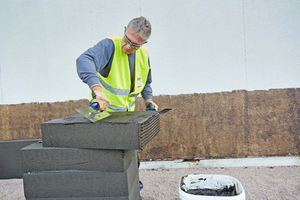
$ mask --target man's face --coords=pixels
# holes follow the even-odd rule
[[[132,32],[131,28],[126,29],[126,27],[124,27],[125,31],[124,30],[126,38],[124,36],[122,43],[122,49],[123,53],[128,54],[130,54],[136,51],[138,47],[136,48],[133,47],[135,46],[130,44],[134,43],[133,44],[141,45],[147,43],[147,41],[143,42],[145,41],[136,33],[132,33]]]

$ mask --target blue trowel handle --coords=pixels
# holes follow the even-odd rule
[[[99,103],[95,102],[96,103],[92,103],[90,106],[94,109],[96,110],[100,110],[100,108]]]

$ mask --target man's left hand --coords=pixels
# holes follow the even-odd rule
[[[148,107],[149,108],[151,105],[152,104],[155,108],[156,112],[158,110],[158,106],[151,100],[153,99],[149,99],[145,101],[146,111]],[[150,108],[150,109],[147,110],[154,110]]]

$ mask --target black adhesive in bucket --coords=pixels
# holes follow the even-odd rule
[[[196,195],[213,196],[236,196],[237,194],[235,185],[230,185],[232,186],[225,186],[224,188],[220,189],[193,189],[185,191],[186,193]]]

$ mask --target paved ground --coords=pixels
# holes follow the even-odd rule
[[[291,166],[289,167],[238,167],[216,168],[198,168],[174,169],[140,170],[140,178],[145,186],[141,193],[146,200],[171,200],[179,199],[179,182],[182,176],[190,174],[219,174],[232,176],[240,181],[246,193],[246,200],[253,200],[300,200],[300,166]]]
[[[150,169],[140,170],[140,179],[144,184],[144,188],[141,193],[145,200],[179,200],[179,182],[182,176],[195,173],[200,174],[219,174],[232,176],[239,180],[245,189],[247,200],[300,200],[300,166],[288,166],[284,167],[234,167],[212,168],[198,168],[176,169]],[[22,179],[10,179],[6,180],[0,180],[0,200],[25,200],[23,189],[23,184]]]

